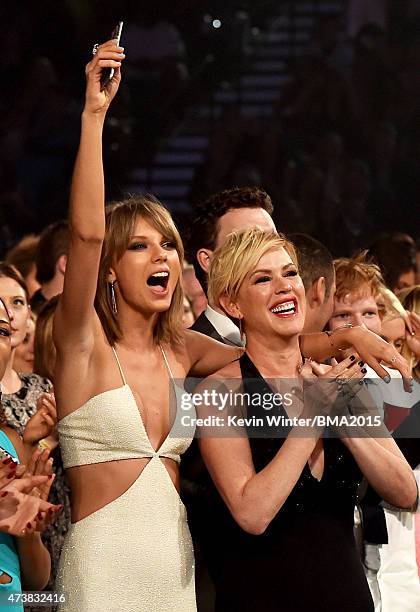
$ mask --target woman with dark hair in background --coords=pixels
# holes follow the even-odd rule
[[[31,455],[31,447],[23,443],[18,433],[7,425],[5,414],[0,406],[0,449],[2,460],[0,480],[0,594],[3,599],[0,610],[8,610],[23,611],[22,603],[12,604],[8,597],[21,592],[21,585],[28,590],[40,590],[45,587],[50,575],[50,556],[41,539],[41,533],[56,516],[61,507],[46,503],[53,480],[52,473],[52,462],[46,453]],[[7,308],[0,298],[0,376],[4,374],[10,357],[12,330]],[[29,428],[33,433],[42,428],[42,416],[38,415],[30,421]],[[29,466],[18,465],[23,462]],[[33,474],[38,474],[34,479]]]
[[[7,425],[19,433],[29,448],[34,449],[42,439],[49,436],[56,426],[56,412],[55,401],[50,380],[35,373],[23,374],[15,370],[14,361],[16,350],[25,340],[31,312],[28,302],[28,294],[25,282],[13,265],[0,261],[0,295],[7,307],[11,322],[11,350],[5,371],[1,381],[3,392],[2,403]],[[54,526],[48,528],[43,535],[47,547],[50,553],[52,561],[52,572],[49,587],[52,588],[61,548],[55,544],[58,526]],[[61,494],[64,487],[64,475],[59,470],[54,481],[51,494],[57,504],[65,505],[66,496]],[[31,423],[36,414],[45,416],[44,427],[34,430]],[[65,520],[65,512],[60,517],[60,526]]]
[[[16,349],[25,339],[30,311],[28,303],[28,292],[24,281],[19,272],[10,264],[0,261],[0,295],[7,307],[11,320],[12,330],[11,343],[12,351],[2,380],[3,396],[3,405],[9,425],[15,429],[22,435],[24,428],[29,420],[41,405],[47,410],[54,414],[55,410],[52,399],[49,394],[52,387],[51,382],[47,379],[35,374],[21,374],[14,369],[14,357]]]

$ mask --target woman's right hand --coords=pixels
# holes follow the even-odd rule
[[[353,354],[338,364],[333,358],[331,366],[326,366],[311,360],[306,360],[300,374],[304,381],[304,417],[343,415],[346,414],[349,401],[361,388],[360,382],[366,372],[364,365],[357,354]]]
[[[111,40],[99,46],[96,53],[86,67],[86,76],[87,82],[84,112],[94,114],[105,114],[119,87],[121,79],[121,74],[120,67],[125,56],[123,52],[123,48],[118,46],[116,40]],[[114,72],[113,78],[102,89],[101,82],[102,69],[113,68]]]

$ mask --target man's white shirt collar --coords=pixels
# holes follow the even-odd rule
[[[209,321],[213,326],[221,337],[233,344],[238,346],[242,346],[242,342],[239,328],[233,322],[229,317],[216,311],[208,305],[204,313],[204,314]]]

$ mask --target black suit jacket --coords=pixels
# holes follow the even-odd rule
[[[206,565],[212,578],[216,578],[221,553],[220,546],[221,542],[210,535],[214,533],[214,529],[209,530],[208,525],[216,523],[220,529],[221,535],[225,526],[233,521],[229,511],[220,496],[214,484],[202,459],[197,440],[195,437],[192,443],[182,458],[180,466],[181,488],[181,496],[187,509],[189,525],[194,542],[195,549],[200,551],[197,560],[201,566]],[[203,312],[190,329],[204,334],[226,344],[222,337],[207,318]]]
[[[199,332],[205,335],[215,339],[223,343],[224,343],[223,337],[219,334],[215,328],[206,316],[204,312],[200,314],[200,315],[191,327],[192,330]]]

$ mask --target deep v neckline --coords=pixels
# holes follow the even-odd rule
[[[269,385],[247,353],[245,352],[240,359],[240,366],[242,378],[243,380],[247,378],[252,379],[257,379],[261,380],[264,386],[272,393],[272,389]],[[326,471],[326,446],[323,439],[322,450],[323,448],[323,458],[324,462],[321,477],[318,479],[312,472],[309,463],[309,457],[306,462],[303,471],[307,471],[311,479],[314,483],[319,485],[323,482]],[[281,402],[281,409],[285,417],[288,418],[288,414]]]
[[[133,392],[129,384],[125,383],[124,388],[125,386],[128,390],[139,418],[140,426],[154,457],[160,455],[163,448],[170,436],[174,428],[176,422],[176,418],[175,418],[169,431],[167,435],[164,439],[159,447],[155,450],[147,432],[143,419],[135,397]]]
[[[163,448],[170,436],[174,428],[176,421],[176,413],[171,426],[166,436],[158,448],[156,450],[154,447],[147,432],[143,419],[141,411],[133,391],[128,383],[126,379],[119,359],[115,348],[111,347],[113,351],[120,373],[123,382],[123,386],[127,388],[129,392],[139,418],[141,428],[154,457],[160,455]],[[161,345],[159,345],[168,374],[169,379],[173,389],[176,402],[176,389],[172,372],[165,353]],[[169,405],[168,407],[168,411],[170,414]]]

